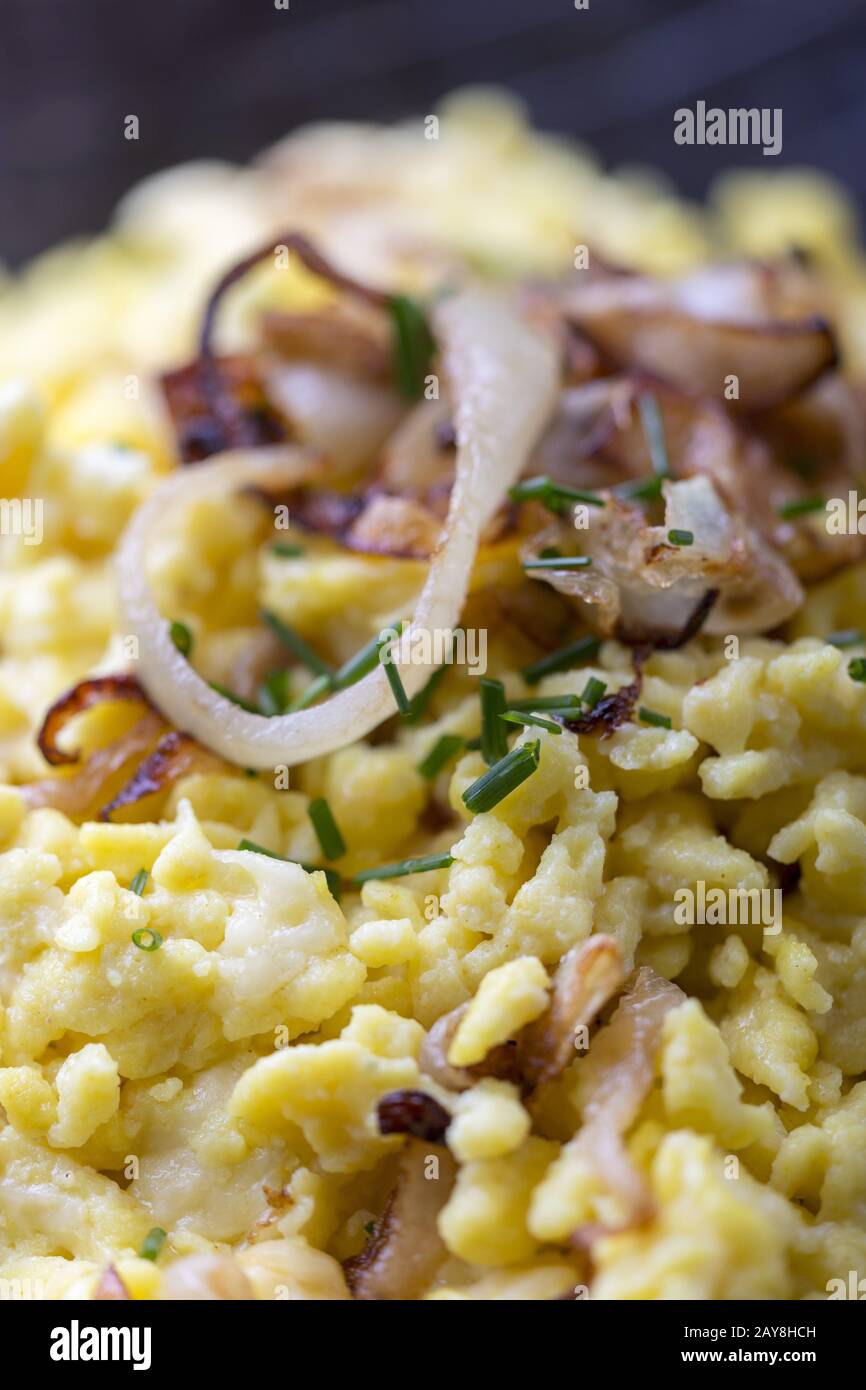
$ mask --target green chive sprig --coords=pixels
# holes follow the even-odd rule
[[[462,736],[451,734],[443,734],[436,741],[418,767],[418,771],[425,780],[432,781],[444,767],[463,747],[465,741]]]
[[[169,631],[172,642],[179,653],[189,659],[193,646],[193,635],[191,630],[185,623],[175,620],[170,623]]]
[[[509,709],[513,711],[529,710],[533,712],[548,710],[578,710],[580,706],[582,697],[575,694],[541,696],[516,699],[509,702]]]
[[[574,642],[546,655],[523,670],[522,674],[527,683],[531,685],[536,684],[547,675],[568,669],[597,655],[601,644],[600,639],[593,636],[584,636]]]
[[[359,885],[369,881],[388,879],[449,867],[453,862],[453,856],[449,853],[442,853],[404,860],[372,869],[364,870],[352,876],[351,883]]]
[[[134,876],[129,885],[129,890],[139,896],[143,896],[149,877],[149,871],[142,867]]]
[[[659,476],[645,477],[618,485],[615,489],[617,495],[626,500],[647,501],[654,501],[661,497],[663,479]]]
[[[524,726],[529,725],[538,727],[556,735],[562,735],[562,726],[554,721],[527,711],[509,710],[502,714],[499,718],[510,723]]]
[[[387,307],[392,321],[393,340],[392,357],[395,380],[402,395],[408,399],[416,399],[422,395],[435,349],[435,342],[423,309],[411,298],[401,295],[392,295],[388,301]]]
[[[143,1242],[139,1251],[139,1258],[156,1261],[167,1239],[166,1231],[158,1227],[154,1227],[148,1233]]]
[[[670,475],[669,461],[661,412],[657,398],[654,394],[647,392],[639,396],[638,405],[641,422],[647,443],[654,474],[660,479],[667,479]]]
[[[379,641],[378,652],[378,661],[383,667],[394,697],[397,709],[401,715],[405,717],[411,713],[411,704],[402,682],[398,668],[391,656],[389,648],[392,640],[389,636]]]
[[[791,519],[823,510],[825,506],[825,499],[820,496],[812,496],[789,502],[778,507],[778,515],[783,519]]]
[[[258,714],[262,711],[255,705],[236,694],[226,687],[215,681],[208,682],[211,689],[228,701],[250,713]]]
[[[668,531],[667,536],[668,542],[674,546],[683,547],[691,546],[694,542],[694,533],[690,530],[674,528]]]
[[[268,610],[262,610],[262,619],[268,625],[278,638],[298,659],[308,670],[317,675],[332,675],[332,667],[312,649],[303,637],[276,615]]]
[[[866,658],[860,657],[852,658],[848,665],[848,673],[851,679],[859,683],[866,683]]]
[[[317,676],[298,699],[293,702],[284,712],[291,713],[306,708],[328,691],[340,691],[355,684],[376,667],[379,660],[379,650],[382,643],[381,632],[372,638],[340,667],[336,671]],[[427,690],[425,686],[413,700],[419,701]],[[401,634],[407,624],[404,620],[397,626]],[[431,681],[441,673],[435,672]],[[411,721],[411,715],[406,717]]]
[[[308,814],[314,828],[325,858],[333,861],[346,854],[346,845],[327,800],[323,798],[316,798],[309,805]]]
[[[259,712],[268,717],[279,716],[285,713],[290,701],[290,673],[286,668],[270,673],[259,688],[258,697]]]
[[[490,811],[520,785],[537,769],[540,759],[540,740],[533,743],[518,745],[471,784],[463,794],[463,800],[468,810],[474,813]]]
[[[639,709],[639,717],[642,722],[648,725],[670,729],[672,728],[672,722],[670,717],[646,707],[641,706]]]
[[[500,721],[500,717],[506,710],[505,689],[501,681],[484,677],[480,681],[481,725],[481,752],[486,764],[493,765],[508,752],[507,734]]]
[[[580,490],[557,483],[545,475],[537,475],[520,481],[509,489],[509,496],[513,501],[536,500],[554,514],[561,515],[575,502],[600,507],[605,507],[605,501],[594,492]]]
[[[585,686],[580,698],[582,703],[592,710],[604,694],[607,688],[606,683],[595,677],[590,677]]]
[[[590,556],[540,556],[534,559],[525,561],[523,567],[526,571],[543,570],[575,570],[587,568],[593,564]]]
[[[301,556],[305,553],[303,547],[297,544],[293,543],[277,541],[272,543],[269,548],[271,553],[280,558],[297,558]]]

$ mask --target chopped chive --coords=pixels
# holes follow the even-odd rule
[[[188,658],[191,653],[193,645],[193,634],[188,626],[179,620],[175,620],[170,623],[169,631],[172,642],[181,655]]]
[[[644,393],[639,397],[638,405],[641,422],[648,447],[654,473],[661,479],[669,477],[670,471],[662,417],[657,398],[651,393]]]
[[[332,679],[333,689],[343,689],[356,683],[376,667],[378,660],[378,655],[381,638],[379,634],[372,638],[337,670]]]
[[[592,557],[582,556],[540,556],[533,560],[525,561],[523,566],[524,570],[551,569],[572,570],[586,568],[592,565]]]
[[[318,655],[301,636],[269,610],[262,610],[261,617],[285,646],[313,673],[319,675],[332,675],[332,667]]]
[[[215,681],[209,682],[210,688],[227,700],[248,712],[258,714],[261,712],[259,708],[236,694],[226,687]]]
[[[498,717],[506,710],[505,689],[501,681],[483,677],[480,681],[481,725],[481,754],[488,766],[497,763],[508,751],[507,734]]]
[[[252,852],[286,862],[292,862],[285,859],[285,856],[270,850],[254,841],[244,838],[239,843],[237,847],[240,850]]]
[[[461,736],[452,734],[444,734],[438,738],[418,767],[418,771],[425,780],[432,781],[442,769],[457,753],[463,746],[465,741]]]
[[[388,649],[392,639],[386,637],[384,640],[380,639],[377,653],[379,662],[384,670],[392,691],[398,711],[404,717],[411,713],[411,705],[402,682],[398,668],[394,662]]]
[[[530,725],[539,727],[557,735],[562,735],[562,726],[549,719],[544,718],[528,711],[509,710],[500,715],[501,719],[514,724],[523,725]]]
[[[825,498],[818,496],[813,496],[782,504],[778,509],[778,515],[783,519],[791,519],[799,516],[817,512],[823,509],[825,505]]]
[[[149,1231],[142,1244],[139,1253],[139,1258],[155,1261],[158,1257],[167,1238],[167,1233],[162,1228],[154,1227]]]
[[[139,896],[143,895],[149,877],[149,873],[147,869],[141,868],[135,875],[129,885],[129,890]]]
[[[851,629],[847,630],[843,630],[830,634],[825,640],[827,644],[833,645],[838,648],[844,648],[859,644],[865,641],[863,632],[857,629]]]
[[[364,1223],[364,1231],[367,1236],[372,1236],[376,1228],[376,1224],[375,1220],[371,1220]]]
[[[509,701],[509,709],[517,711],[524,710],[535,711],[567,709],[568,710],[577,710],[581,703],[581,698],[575,694],[563,694],[544,697],[536,696]]]
[[[149,952],[158,950],[163,943],[163,938],[160,933],[149,927],[142,927],[132,933],[131,938],[134,945],[140,949]]]
[[[851,660],[848,664],[848,673],[852,680],[861,683],[866,682],[866,658],[858,657]]]
[[[648,501],[655,500],[661,497],[662,478],[658,475],[639,479],[619,485],[615,488],[617,495],[627,500],[644,500]]]
[[[645,707],[639,707],[639,717],[641,721],[647,724],[668,729],[672,729],[672,723],[670,717]]]
[[[381,634],[377,634],[334,672],[318,676],[307,688],[300,697],[291,704],[285,712],[290,713],[306,708],[328,690],[340,691],[356,683],[376,667],[381,639]],[[425,694],[427,686],[414,699],[423,702],[422,698]],[[406,621],[401,621],[398,631],[402,632],[406,625]],[[440,673],[436,672],[431,681]],[[412,715],[407,717],[411,723]]]
[[[341,690],[354,684],[375,668],[379,660],[379,650],[382,643],[381,631],[372,638],[356,653],[333,674],[331,682],[334,690]],[[401,634],[407,625],[405,620],[395,625]]]
[[[606,683],[595,677],[590,677],[585,686],[580,698],[583,704],[587,706],[592,710],[604,694],[607,688]]]
[[[329,805],[325,798],[317,798],[311,802],[308,808],[308,814],[315,830],[323,853],[328,860],[338,859],[346,853],[346,845]]]
[[[545,475],[538,475],[521,481],[509,489],[509,496],[513,501],[537,500],[549,510],[557,514],[562,514],[570,503],[576,502],[601,507],[605,506],[605,501],[593,492],[578,490],[555,482]]]
[[[244,838],[238,844],[237,849],[259,854],[288,863],[296,863],[307,873],[323,872],[333,897],[339,902],[340,897],[341,883],[339,874],[335,870],[322,866],[312,865],[302,861],[292,860],[266,848],[251,840]]]
[[[258,706],[261,713],[270,717],[282,715],[290,703],[289,695],[290,673],[286,668],[270,673],[260,687],[258,694]]]
[[[393,331],[392,357],[395,380],[402,395],[409,399],[416,399],[422,395],[435,347],[435,342],[424,311],[413,299],[402,295],[393,295],[388,301],[387,307],[391,315]]]
[[[491,810],[529,777],[538,768],[540,757],[540,740],[533,743],[519,745],[472,783],[463,794],[464,805],[472,812],[483,812]]]
[[[271,544],[269,548],[271,553],[276,556],[282,558],[297,558],[305,553],[303,547],[297,544],[277,541]]]
[[[535,684],[547,675],[568,669],[585,659],[589,659],[598,653],[601,643],[599,638],[592,636],[585,636],[549,654],[524,669],[522,675],[529,685]]]
[[[667,537],[670,544],[677,546],[691,546],[694,542],[694,534],[691,530],[677,529],[668,530]]]
[[[394,878],[449,867],[453,862],[453,856],[449,853],[441,853],[406,860],[363,871],[352,876],[351,883],[362,884],[368,881]]]

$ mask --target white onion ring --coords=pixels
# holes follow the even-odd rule
[[[363,736],[394,712],[394,696],[381,667],[317,707],[270,719],[244,710],[217,694],[174,647],[167,620],[160,614],[146,573],[147,545],[163,519],[195,498],[260,482],[296,483],[310,477],[310,458],[289,449],[232,452],[173,475],[138,509],[121,541],[118,554],[119,598],[125,630],[139,639],[139,677],[151,698],[174,725],[230,761],[258,769],[289,766],[326,754]],[[500,296],[470,290],[443,301],[435,313],[434,324],[455,407],[454,418],[457,440],[456,472],[447,520],[416,607],[413,628],[423,631],[453,628],[458,622],[482,530],[516,478],[553,409],[559,374],[554,338],[530,324]],[[416,660],[406,666],[395,661],[408,696],[417,692],[436,667]]]

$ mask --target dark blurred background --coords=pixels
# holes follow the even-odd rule
[[[386,119],[434,109],[437,98],[455,86],[477,82],[503,83],[527,100],[537,124],[590,141],[607,164],[648,162],[667,170],[684,192],[699,197],[715,174],[733,164],[814,164],[845,180],[863,208],[866,204],[866,0],[589,0],[589,9],[577,11],[573,0],[289,0],[290,9],[276,9],[275,0],[0,0],[0,258],[14,264],[64,237],[101,229],[118,197],[143,174],[200,155],[245,160],[301,122],[334,117]],[[702,98],[714,106],[783,107],[784,148],[774,161],[752,148],[678,147],[673,141],[673,110]],[[123,119],[130,113],[140,117],[140,140],[124,140]]]

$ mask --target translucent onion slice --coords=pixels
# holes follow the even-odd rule
[[[133,517],[118,552],[119,597],[125,631],[139,640],[138,675],[153,700],[174,725],[234,763],[255,768],[290,766],[324,754],[362,737],[394,712],[394,697],[384,671],[379,667],[356,685],[334,695],[321,706],[272,719],[247,712],[218,695],[175,648],[147,578],[146,561],[151,542],[165,522],[195,499],[259,483],[295,483],[310,478],[310,457],[285,449],[232,452],[175,475],[160,487]],[[417,604],[412,627],[423,632],[453,628],[458,622],[482,530],[517,477],[551,413],[558,384],[558,362],[554,338],[528,322],[507,300],[484,291],[467,291],[441,302],[433,319],[454,406],[457,452],[455,480],[442,538]],[[417,692],[436,668],[421,661],[397,666],[408,696]]]

